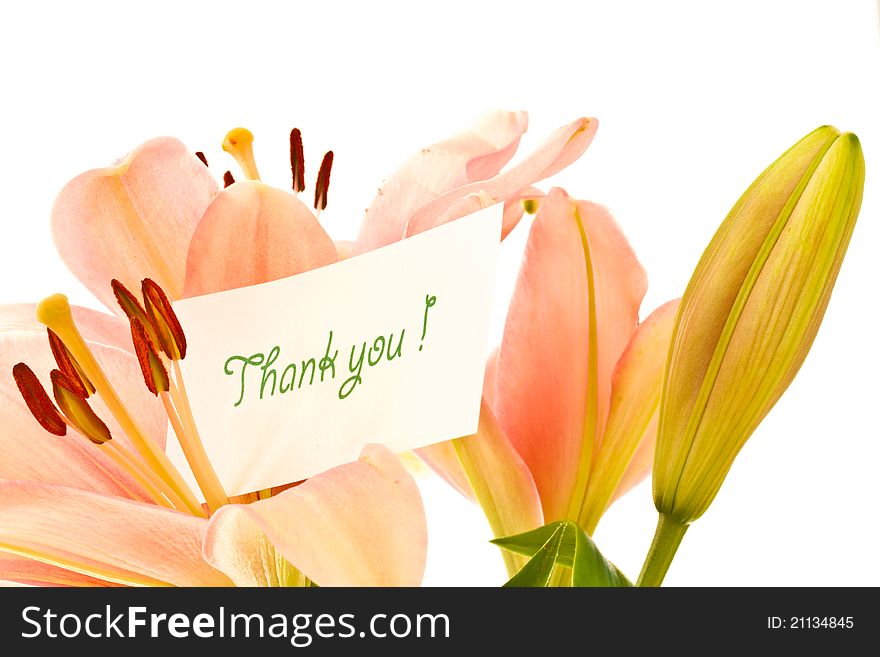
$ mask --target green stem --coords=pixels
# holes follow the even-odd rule
[[[669,516],[661,513],[658,522],[653,541],[647,555],[640,575],[637,582],[636,587],[659,587],[664,578],[689,525],[683,524]]]

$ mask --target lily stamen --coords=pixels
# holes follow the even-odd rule
[[[130,321],[135,319],[141,322],[146,330],[149,337],[154,343],[158,344],[158,338],[152,324],[147,316],[147,312],[138,299],[118,279],[111,279],[111,286],[118,305]]]
[[[159,393],[191,469],[212,510],[229,503],[228,497],[204,449],[185,389],[183,377],[178,363],[186,356],[187,343],[184,331],[168,297],[159,285],[149,278],[142,280],[142,293],[145,309],[165,355],[174,367],[175,379],[170,381],[164,367],[154,365],[153,369],[161,369],[157,374],[164,378],[160,382],[164,384]],[[150,349],[151,359],[154,352]]]
[[[131,329],[132,341],[141,371],[147,388],[155,397],[161,392],[167,392],[169,388],[169,380],[167,371],[159,355],[156,351],[142,323],[136,319],[131,319]]]
[[[111,435],[107,440],[99,444],[87,436],[70,420],[62,416],[64,423],[87,442],[94,449],[104,454],[114,462],[120,469],[131,477],[140,487],[140,491],[144,493],[155,503],[178,511],[187,512],[186,503],[161,479],[140,460],[122,445],[113,440]],[[138,492],[125,487],[129,493]],[[203,512],[202,517],[208,517]]]
[[[304,153],[301,133],[299,129],[295,128],[290,132],[290,158],[292,174],[292,188],[295,195],[305,190],[304,173]]]
[[[167,391],[159,394],[168,417],[186,459],[211,511],[215,511],[222,506],[228,504],[229,500],[208,458],[198,434],[193,432],[194,427],[189,426],[185,428],[179,414],[171,397]]]
[[[184,358],[186,354],[186,338],[179,321],[166,294],[159,285],[149,278],[145,278],[142,282],[142,294],[147,315],[154,330],[157,339],[156,346],[160,347],[167,357],[172,360],[179,360]]]
[[[108,454],[120,467],[130,473],[139,483],[143,480],[150,482],[155,490],[161,494],[171,507],[182,512],[189,512],[188,505],[175,491],[140,459],[123,445],[115,441],[108,441],[101,446],[101,450]],[[207,517],[207,513],[200,507],[197,515],[201,517]]]
[[[151,490],[159,494],[165,502],[158,502],[182,512],[188,512],[187,504],[177,493],[139,458],[118,441],[110,440],[99,446],[99,450],[106,454],[122,469],[128,473],[139,483],[144,487],[146,492],[152,496]],[[208,517],[201,507],[196,515],[203,517]]]
[[[92,442],[99,445],[110,440],[111,435],[108,427],[91,408],[87,400],[79,393],[76,383],[59,370],[55,369],[50,372],[54,398],[65,419],[83,435]]]
[[[169,394],[171,382],[161,358],[150,340],[142,323],[137,319],[131,319],[132,340],[145,383],[150,392],[160,398],[188,464],[211,510],[215,510],[230,502],[209,460],[197,431],[194,421],[187,422],[185,426],[177,409],[184,406],[189,409],[188,403],[184,404],[182,398],[175,394],[175,399],[182,400],[176,404]],[[170,316],[165,317],[180,326],[169,304]],[[172,362],[176,364],[178,359],[173,357]],[[185,341],[181,338],[185,352]],[[191,411],[187,417],[191,419]]]
[[[253,153],[253,134],[247,129],[239,127],[231,130],[225,136],[222,147],[236,159],[248,180],[260,180]],[[295,196],[305,190],[304,153],[301,131],[297,128],[291,130],[289,139],[290,147],[290,160],[292,180],[292,189]],[[315,185],[314,207],[318,218],[327,205],[327,201],[330,177],[334,156],[333,151],[328,151],[322,159]],[[236,181],[228,170],[224,175],[224,187],[228,187]]]
[[[139,425],[125,407],[75,325],[67,298],[63,295],[57,294],[46,298],[37,305],[37,320],[52,330],[79,364],[114,417],[148,465],[153,470],[185,501],[188,509],[194,513],[201,513],[201,506],[190,488],[165,454]]]
[[[47,327],[47,332],[51,351],[60,371],[66,375],[72,383],[76,384],[79,392],[85,399],[95,392],[95,388],[88,379],[80,366],[66,348],[58,336]]]
[[[321,211],[326,208],[330,176],[333,160],[333,151],[328,151],[324,156],[321,164],[316,183],[314,206],[319,217]]]
[[[81,430],[79,426],[57,409],[32,370],[24,363],[18,363],[13,369],[13,376],[26,404],[39,424],[51,434],[61,437],[66,436],[68,427],[86,440],[91,447],[106,453],[120,468],[131,476],[154,502],[170,508],[183,510],[186,506],[161,479],[147,469],[145,465],[111,440],[109,429],[104,434],[105,439],[100,444]],[[53,375],[53,387],[64,386],[71,391],[75,384],[73,379],[56,370],[59,374]],[[133,495],[138,492],[119,482],[121,486]],[[99,449],[105,445],[108,449]],[[57,394],[65,394],[59,390]]]
[[[178,415],[182,423],[182,429],[187,436],[193,454],[203,478],[212,490],[214,499],[219,505],[228,504],[229,500],[204,449],[203,443],[200,437],[188,397],[183,377],[178,360],[172,360],[173,376],[170,380],[170,391],[162,396],[164,404],[173,403],[173,407],[178,411]],[[203,489],[208,500],[208,493]],[[208,502],[212,509],[216,508]]]
[[[67,423],[50,398],[34,373],[29,366],[22,362],[13,366],[13,376],[17,386],[30,412],[41,426],[50,433],[57,436],[65,436],[67,431]]]
[[[178,361],[172,361],[173,373],[173,378],[170,379],[170,395],[175,407],[179,412],[181,418],[189,433],[198,445],[203,454],[204,450],[186,390],[184,379]]]
[[[185,505],[179,497],[173,494],[165,483],[160,490],[160,484],[164,484],[152,471],[139,464],[137,459],[127,454],[121,446],[117,445],[115,441],[109,440],[100,446],[100,450],[105,454],[122,470],[131,476],[154,503],[172,509],[184,511]],[[182,505],[178,508],[177,503]]]
[[[131,476],[141,487],[143,491],[156,503],[177,510],[184,512],[188,511],[186,503],[173,489],[140,459],[123,445],[112,439],[112,435],[108,429],[107,438],[104,442],[98,443],[85,434],[73,423],[68,418],[63,418],[66,424],[99,451],[105,454],[122,470]],[[206,513],[200,509],[200,516],[207,517]]]

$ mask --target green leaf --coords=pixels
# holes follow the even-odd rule
[[[557,521],[523,534],[492,540],[493,543],[506,550],[531,557],[524,567],[507,582],[506,586],[548,586],[553,569],[557,565],[572,569],[572,587],[628,587],[632,585],[623,573],[603,556],[593,542],[578,525],[569,521]]]
[[[551,534],[544,543],[535,549],[532,558],[506,583],[504,587],[545,587],[549,586],[550,579],[555,565],[559,560],[562,545],[568,531],[564,526],[554,527]]]
[[[594,543],[581,529],[577,528],[577,537],[572,578],[572,586],[577,587],[633,587],[632,583],[628,579],[617,567],[603,556]]]
[[[551,523],[527,532],[507,537],[494,539],[492,543],[509,551],[531,557],[536,554],[541,547],[550,540],[553,535],[560,532],[565,525],[574,525],[563,521]],[[572,566],[573,546],[573,536],[569,536],[565,552],[560,555],[561,564],[570,567]]]

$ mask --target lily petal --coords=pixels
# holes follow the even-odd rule
[[[543,200],[529,235],[524,260],[509,311],[499,356],[494,410],[503,429],[529,467],[541,496],[545,522],[566,518],[582,449],[598,451],[610,403],[612,372],[637,324],[639,306],[646,288],[646,276],[622,233],[606,210],[596,204],[571,200],[561,189],[555,189]],[[589,362],[589,332],[595,333],[596,362]],[[587,386],[590,367],[595,372],[595,390]],[[588,405],[594,406],[592,426],[587,426]],[[589,317],[594,312],[596,322],[591,328]],[[588,270],[593,276],[588,284]]]
[[[498,365],[500,350],[500,346],[495,348],[488,358],[484,376],[483,399],[488,405],[490,409],[494,409],[495,405],[495,397],[497,390]]]
[[[530,471],[499,426],[495,417],[484,398],[481,407],[480,423],[477,434],[452,441],[470,486],[484,511],[496,538],[523,533],[544,525],[541,500]],[[510,556],[507,560],[510,570],[518,561]]]
[[[463,495],[473,501],[477,500],[452,441],[445,441],[414,450],[416,454],[440,476]],[[481,412],[484,406],[491,414],[492,399],[495,389],[495,378],[497,367],[498,349],[495,349],[488,359],[484,379]],[[493,415],[492,422],[496,423]]]
[[[205,520],[152,505],[99,495],[75,489],[16,481],[0,481],[0,550],[112,582],[133,585],[219,586],[231,584],[227,578],[207,564],[201,557],[202,542],[207,524]],[[40,577],[40,566],[35,566],[34,578]]]
[[[467,215],[482,207],[472,195],[482,192],[496,201],[506,201],[502,231],[502,239],[514,228],[522,213],[518,213],[510,206],[517,206],[519,198],[532,196],[532,190],[525,190],[535,183],[551,176],[568,166],[581,156],[593,139],[598,126],[597,119],[582,118],[556,130],[541,147],[526,159],[502,173],[489,180],[471,183],[453,190],[435,199],[415,212],[408,222],[405,235],[410,236]]]
[[[13,366],[18,362],[26,362],[37,374],[46,388],[51,389],[48,374],[55,364],[49,348],[45,327],[20,316],[24,307],[0,307],[0,325],[7,329],[0,331],[0,414],[5,423],[3,436],[0,440],[0,478],[17,479],[49,484],[59,484],[105,494],[142,500],[147,499],[137,484],[98,449],[85,439],[71,432],[62,437],[51,435],[41,428],[25,406],[11,374]],[[145,430],[160,446],[164,447],[167,422],[161,404],[146,391],[135,357],[127,351],[97,343],[90,343],[93,352],[129,410]],[[129,446],[128,440],[100,399],[94,395],[89,401],[95,411],[107,424],[115,440]],[[80,328],[87,337],[101,334],[85,321]],[[94,320],[99,316],[84,314],[77,308],[73,313],[78,317],[90,317]],[[112,333],[103,337],[115,339]],[[22,328],[9,330],[12,325]],[[104,323],[103,318],[93,324]]]
[[[336,247],[309,209],[292,195],[257,181],[240,181],[226,188],[207,209],[192,238],[186,263],[186,277],[183,296],[189,297],[267,282],[317,268],[337,261]]]
[[[475,495],[461,464],[452,441],[447,440],[416,449],[415,452],[421,460],[425,462],[428,466],[461,494],[472,501],[476,501]]]
[[[17,585],[63,587],[97,587],[118,586],[118,584],[95,578],[56,566],[40,562],[26,557],[0,552],[0,572],[4,578],[0,585]]]
[[[224,506],[211,518],[205,544],[205,558],[239,584],[252,585],[264,580],[267,563],[267,541],[291,564],[321,586],[417,586],[421,581],[425,564],[427,533],[423,507],[415,482],[396,457],[386,448],[372,444],[365,449],[359,461],[334,468],[274,497],[253,504]]]
[[[611,501],[612,503],[621,497],[644,480],[651,471],[653,463],[656,445],[656,436],[659,412],[651,420],[620,482],[615,490]]]
[[[53,234],[60,255],[72,272],[110,309],[117,308],[110,284],[111,279],[117,278],[130,289],[139,289],[143,277],[151,277],[173,298],[178,298],[183,288],[187,249],[196,226],[217,191],[217,185],[205,166],[180,142],[171,138],[158,138],[143,144],[116,166],[88,171],[67,184],[58,196],[52,211]]]
[[[485,115],[470,129],[454,137],[430,146],[411,158],[385,182],[365,214],[354,252],[362,253],[403,239],[407,221],[418,208],[449,191],[475,181],[491,178],[507,163],[516,151],[521,137],[528,127],[528,116],[526,112],[493,111]]]
[[[669,350],[674,320],[680,300],[675,299],[659,307],[637,328],[618,363],[613,376],[611,404],[608,421],[600,449],[592,469],[585,506],[581,512],[581,522],[586,532],[592,533],[600,518],[619,490],[626,473],[630,475],[627,482],[629,488],[638,483],[638,475],[645,476],[650,470],[650,462],[644,459],[649,452],[653,456],[653,448],[645,443],[653,444],[656,438],[656,425],[664,370]],[[635,456],[640,450],[642,458],[636,463]]]

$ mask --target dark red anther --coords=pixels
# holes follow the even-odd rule
[[[328,151],[323,158],[317,179],[315,193],[315,199],[314,206],[316,210],[322,210],[326,208],[330,176],[333,160],[333,151]]]
[[[55,399],[61,410],[70,422],[74,426],[93,443],[100,445],[112,438],[109,428],[91,408],[87,400],[78,394],[71,379],[59,370],[55,369],[50,373]]]
[[[294,128],[290,134],[290,158],[292,174],[292,185],[293,191],[297,193],[301,192],[305,189],[304,176],[304,153],[300,129]]]
[[[228,187],[234,183],[235,179],[230,171],[225,171],[223,178],[224,184],[224,188]]]
[[[148,337],[172,360],[181,360],[185,358],[187,345],[185,335],[179,321],[167,296],[160,286],[151,279],[145,278],[142,282],[142,294],[148,319],[153,332],[147,332]]]
[[[128,319],[136,319],[143,323],[152,341],[158,344],[158,338],[148,317],[145,309],[137,298],[117,279],[112,279],[111,284],[116,300]]]
[[[170,385],[167,371],[162,363],[156,350],[146,332],[144,325],[138,319],[131,319],[131,331],[134,348],[147,388],[152,394],[156,395],[160,392],[168,392]]]
[[[52,402],[42,385],[32,370],[24,363],[18,363],[13,368],[13,376],[17,386],[28,408],[39,424],[51,434],[62,436],[66,435],[67,426],[58,410]]]
[[[51,351],[58,367],[71,381],[78,388],[77,392],[86,398],[95,392],[95,388],[89,380],[85,373],[58,336],[52,330],[47,328],[47,332]]]
[[[203,152],[199,151],[195,152],[195,154],[198,159],[202,161],[203,164],[207,167],[209,166],[208,163],[207,159]]]
[[[138,299],[117,279],[111,279],[111,286],[118,304],[129,319],[136,318],[141,319],[145,318],[145,311]]]

